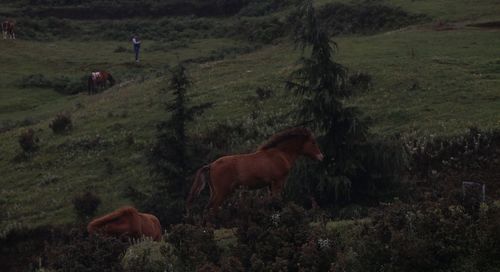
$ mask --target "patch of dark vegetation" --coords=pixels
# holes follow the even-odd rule
[[[234,47],[230,47],[213,50],[212,51],[208,56],[204,56],[192,59],[187,59],[182,62],[186,64],[191,63],[204,63],[209,62],[226,59],[227,58],[232,58],[237,56],[238,55],[249,53],[254,51],[260,48],[261,47],[257,45],[253,46],[249,45],[250,46]]]
[[[355,72],[357,73],[350,74],[348,78],[348,84],[347,88],[356,93],[361,93],[371,89],[373,85],[373,80],[371,75],[367,73],[361,72]]]
[[[45,249],[44,254],[46,261],[46,266],[57,271],[121,271],[121,258],[130,244],[114,237],[87,236],[86,232],[76,230],[64,240],[60,239],[51,244]]]
[[[39,138],[35,135],[35,130],[30,128],[24,131],[20,134],[18,138],[18,142],[21,148],[24,153],[32,153],[39,149],[38,148]]]
[[[64,76],[55,77],[50,79],[46,77],[42,74],[34,74],[22,77],[19,81],[19,85],[23,88],[51,88],[58,92],[62,94],[68,95],[72,95],[87,90],[85,89],[86,83],[86,76],[82,76],[81,78],[71,78]]]
[[[180,0],[154,1],[148,0],[139,2],[130,0],[124,1],[71,1],[67,2],[46,0],[30,0],[30,7],[23,9],[23,14],[28,16],[45,17],[52,17],[83,20],[108,19],[126,19],[134,17],[155,17],[190,16],[192,15],[200,17],[229,16],[239,13],[244,16],[254,16],[266,14],[276,11],[285,7],[289,4],[289,1],[283,0],[259,0],[255,1],[245,0]]]
[[[7,233],[2,234],[0,238],[0,261],[3,271],[33,271],[37,268],[39,268],[39,263],[43,260],[42,256],[45,249],[46,244],[54,241],[58,239],[57,236],[65,232],[62,227],[43,226],[43,227],[32,228],[30,229],[22,227],[13,229]]]
[[[72,121],[71,116],[67,113],[58,113],[54,119],[53,119],[49,125],[49,126],[55,134],[59,134],[67,132],[72,129]]]
[[[18,18],[18,24],[24,39],[47,40],[64,38],[79,39],[128,40],[133,32],[140,33],[141,38],[160,41],[176,41],[223,37],[241,39],[255,43],[271,43],[281,37],[288,35],[290,26],[297,22],[297,14],[293,13],[286,18],[276,16],[271,13],[282,9],[289,5],[288,1],[274,0],[250,1],[235,1],[246,3],[244,8],[237,11],[241,15],[223,19],[210,17],[184,16],[179,17],[163,16],[153,19],[154,13],[141,17],[137,10],[126,5],[139,5],[147,7],[147,4],[136,2],[122,2],[128,11],[123,14],[107,7],[107,5],[115,5],[117,2],[91,2],[87,4],[73,7],[65,6],[47,9],[63,13],[66,8],[81,17],[83,13],[79,10],[89,8],[85,5],[93,6],[92,9],[98,9],[105,13],[112,13],[109,17],[93,12],[88,12],[94,16],[98,16],[101,20],[88,21],[83,27],[81,22],[53,17],[45,17],[34,19],[30,17]],[[321,25],[330,35],[359,33],[366,34],[400,28],[426,20],[426,16],[407,13],[399,8],[369,2],[361,4],[348,4],[334,3],[321,6],[318,10],[318,19]],[[165,45],[155,45],[156,48],[143,50],[170,50],[177,47],[174,43]],[[30,12],[35,13],[46,8],[42,7],[32,7]],[[114,16],[124,16],[124,20],[108,20]],[[218,1],[220,5],[232,5],[231,1]],[[118,52],[123,52],[131,49],[117,48]],[[132,16],[126,14],[133,11]],[[103,30],[102,25],[108,26]],[[183,3],[183,7],[190,4]],[[155,11],[160,7],[154,7]]]
[[[287,25],[285,21],[275,17],[269,16],[264,17],[246,18],[239,19],[235,24],[226,27],[225,35],[228,37],[235,37],[246,40],[250,42],[264,43],[268,44],[279,38],[284,36],[288,33],[287,29]]]
[[[483,28],[494,29],[500,29],[500,21],[493,21],[489,22],[485,22],[479,23],[469,24],[466,26],[475,27]]]
[[[425,15],[417,14],[411,14],[401,9],[401,8],[372,3],[368,1],[365,3],[355,4],[333,3],[327,4],[321,7],[318,11],[318,19],[321,23],[322,27],[331,35],[359,33],[360,34],[369,34],[386,30],[396,29],[420,22],[428,19]]]
[[[391,271],[496,271],[500,266],[500,261],[495,256],[499,253],[500,234],[494,230],[499,224],[500,206],[493,204],[483,204],[477,212],[467,212],[463,206],[444,203],[436,199],[432,201],[424,201],[418,204],[412,204],[394,203],[387,208],[374,214],[372,222],[363,226],[358,234],[351,238],[355,245],[353,249],[357,256],[349,262],[355,262],[362,269],[358,271],[378,271],[384,267],[391,267]]]
[[[488,168],[488,165],[500,161],[500,131],[494,130],[482,131],[472,126],[466,134],[450,137],[422,137],[414,138],[408,137],[405,141],[406,150],[412,159],[409,171],[423,178],[430,177],[437,173],[449,170],[458,170],[463,171]]]
[[[23,119],[18,121],[6,120],[2,120],[0,123],[0,133],[2,133],[6,132],[15,128],[22,127],[31,126],[37,124],[39,121],[31,117],[26,117]]]
[[[174,249],[174,254],[177,256],[178,260],[175,271],[196,271],[196,268],[206,263],[213,263],[218,261],[220,257],[220,251],[214,239],[214,230],[193,225],[185,224],[179,224],[171,226],[171,230],[167,235],[166,241],[172,245]]]
[[[88,222],[91,218],[95,216],[98,208],[101,203],[101,199],[98,196],[91,192],[85,192],[85,193],[75,196],[72,201],[74,210],[76,214],[78,222]]]
[[[88,135],[77,138],[69,140],[61,144],[57,148],[61,151],[65,151],[68,156],[73,156],[77,153],[81,152],[85,152],[90,153],[88,152],[98,153],[111,146],[114,143],[98,135]]]

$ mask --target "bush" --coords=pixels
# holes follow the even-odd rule
[[[173,255],[173,247],[165,242],[156,242],[146,239],[145,239],[129,247],[121,261],[124,271],[129,272],[137,272],[141,271],[150,272],[171,272],[175,271],[174,268],[177,261],[175,255]]]
[[[382,269],[388,271],[497,271],[500,267],[500,263],[494,254],[498,254],[498,248],[492,245],[500,243],[500,236],[493,229],[498,227],[500,210],[498,206],[484,204],[478,214],[468,214],[462,206],[448,205],[444,203],[424,202],[416,205],[397,203],[382,211],[375,216],[371,224],[364,226],[360,236],[353,239],[355,251],[358,255],[357,260],[360,265],[360,271],[378,271]]]
[[[204,228],[187,224],[179,224],[171,226],[171,230],[167,235],[166,241],[174,247],[174,253],[178,258],[178,269],[181,271],[193,271],[198,267],[208,262],[215,263],[219,260],[219,250],[215,241],[214,240],[214,233],[212,229]]]
[[[61,76],[53,78],[48,78],[41,74],[33,74],[21,78],[20,82],[20,86],[23,88],[35,87],[38,88],[51,88],[58,92],[62,94],[69,95],[75,94],[82,91],[86,90],[86,76],[82,76],[81,78],[70,78],[65,76]]]
[[[20,82],[20,86],[23,88],[33,87],[44,88],[50,88],[52,85],[51,81],[48,79],[42,74],[32,74],[21,78]]]
[[[242,198],[233,205],[238,211],[236,218],[237,232],[236,230],[237,244],[232,250],[232,256],[240,263],[246,271],[328,271],[336,257],[334,248],[335,238],[322,227],[311,228],[310,221],[306,215],[305,210],[294,204],[288,204],[281,208],[281,204],[277,203],[270,205],[264,202],[259,198]]]
[[[72,201],[74,210],[77,216],[80,221],[84,222],[93,217],[94,217],[100,204],[101,204],[101,199],[96,195],[90,192],[85,193],[80,195],[75,196]]]
[[[408,13],[400,8],[372,3],[353,4],[335,3],[329,3],[318,9],[318,18],[323,28],[326,29],[329,35],[347,34],[356,33],[372,33],[384,30],[401,28],[424,20],[428,17],[419,14],[417,15]]]
[[[65,113],[58,113],[54,119],[53,119],[49,125],[49,128],[51,128],[55,134],[59,134],[68,131],[72,129],[72,122],[71,117],[69,114]]]
[[[353,92],[362,92],[368,90],[372,87],[372,78],[369,74],[361,72],[356,72],[356,73],[349,75],[348,81],[349,85]]]
[[[34,130],[30,128],[30,129],[24,131],[19,135],[18,140],[19,143],[24,153],[31,153],[37,150],[38,148],[39,137],[36,137],[35,132]]]
[[[432,136],[426,137],[417,137],[413,135],[407,135],[404,137],[405,147],[411,159],[411,163],[409,169],[411,173],[423,177],[429,177],[446,170],[456,170],[461,171],[475,169],[486,169],[488,165],[500,158],[500,152],[497,151],[500,145],[500,131],[494,130],[482,131],[472,126],[467,133],[450,137],[436,137]]]
[[[67,234],[65,230],[59,227],[45,226],[40,226],[35,228],[16,227],[4,233],[0,233],[0,262],[2,271],[33,271],[38,265],[39,257],[44,255],[44,251],[48,243],[53,243],[58,240],[65,238]]]
[[[88,237],[82,232],[75,232],[68,241],[64,241],[52,244],[48,247],[45,254],[47,256],[48,268],[60,271],[79,271],[83,272],[104,271],[121,271],[121,259],[129,244],[116,238],[110,237],[103,237],[95,235]]]

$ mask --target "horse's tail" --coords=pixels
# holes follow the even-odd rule
[[[210,164],[208,164],[199,169],[196,174],[194,181],[188,196],[187,199],[187,207],[189,211],[189,207],[190,208],[195,197],[198,197],[202,190],[204,189],[207,182],[210,182]]]
[[[92,234],[96,232],[96,231],[107,223],[125,215],[129,215],[138,214],[138,212],[135,208],[128,206],[115,211],[111,213],[95,219],[88,224],[87,229],[88,233]]]

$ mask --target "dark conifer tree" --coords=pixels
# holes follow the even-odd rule
[[[202,114],[204,110],[211,106],[211,103],[206,103],[194,106],[188,106],[189,100],[187,93],[191,83],[188,77],[184,66],[180,65],[172,70],[172,76],[170,80],[169,88],[172,92],[174,98],[166,103],[166,111],[171,114],[167,121],[162,122],[157,125],[157,138],[152,149],[149,157],[149,161],[152,166],[152,170],[154,193],[143,204],[144,209],[157,214],[163,225],[181,222],[185,209],[184,203],[185,197],[191,183],[188,179],[199,166],[203,163],[204,155],[206,152],[203,148],[190,138],[187,132],[187,125],[195,120],[196,116]]]
[[[301,188],[297,188],[302,195],[306,192],[313,196],[323,204],[331,204],[339,200],[348,200],[351,189],[351,179],[362,167],[357,153],[358,145],[366,140],[367,128],[359,118],[359,113],[356,108],[345,106],[344,100],[352,95],[346,86],[347,69],[333,60],[337,47],[335,43],[331,42],[327,32],[322,29],[317,21],[314,7],[311,0],[305,0],[299,8],[299,16],[294,32],[295,44],[303,52],[300,62],[300,67],[291,74],[286,88],[294,93],[299,100],[299,107],[296,111],[298,118],[302,124],[312,128],[318,133],[322,150],[325,155],[325,163],[308,166],[317,168],[313,171],[316,175],[309,177],[302,176]]]

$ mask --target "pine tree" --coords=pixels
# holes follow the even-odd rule
[[[318,140],[325,155],[325,162],[311,167],[317,167],[313,173],[321,173],[303,182],[304,187],[298,190],[308,192],[324,204],[330,203],[340,199],[348,199],[351,187],[351,178],[362,168],[361,163],[355,152],[358,145],[366,140],[367,128],[359,118],[359,112],[355,107],[345,107],[344,100],[352,95],[346,86],[347,70],[344,66],[334,61],[334,55],[337,49],[337,45],[331,41],[326,31],[322,29],[317,21],[314,7],[311,0],[305,0],[299,8],[299,17],[294,32],[296,46],[302,50],[302,57],[300,61],[300,68],[290,74],[290,78],[286,85],[286,89],[293,92],[298,99],[300,105],[296,112],[301,123],[314,129],[319,134]]]
[[[188,107],[189,101],[187,94],[188,89],[191,85],[191,81],[188,77],[184,66],[180,65],[171,71],[172,75],[169,86],[174,98],[165,105],[167,112],[171,114],[169,119],[157,125],[157,138],[149,157],[149,162],[153,166],[152,170],[154,193],[142,205],[145,209],[158,215],[162,224],[180,223],[185,210],[184,203],[185,197],[190,185],[188,178],[203,161],[203,148],[200,146],[188,136],[187,129],[188,124],[195,121],[195,117],[203,113],[204,110],[211,107],[212,103],[206,103],[194,106]]]

